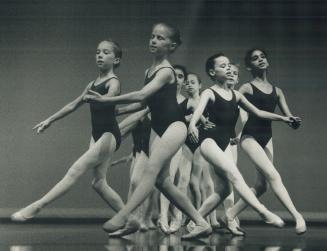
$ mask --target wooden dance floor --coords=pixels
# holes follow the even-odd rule
[[[181,241],[180,237],[182,232],[166,236],[156,229],[145,233],[137,233],[121,239],[109,239],[105,233],[101,230],[101,224],[37,224],[33,223],[23,224],[16,224],[8,223],[0,225],[0,250],[19,251],[86,251],[137,251],[141,250],[178,251],[233,251],[244,250],[255,251],[259,250],[270,251],[300,251],[304,250],[327,251],[327,227],[309,227],[308,232],[302,236],[295,235],[293,227],[286,227],[282,229],[277,229],[267,226],[244,226],[247,233],[247,237],[234,237],[225,233],[215,233],[206,238],[190,241]]]

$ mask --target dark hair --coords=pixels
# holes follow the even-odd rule
[[[112,44],[113,50],[116,58],[117,58],[121,59],[122,57],[122,50],[118,42],[115,41],[109,38],[107,39],[105,39],[100,42],[100,43],[103,42],[107,42],[111,44]],[[114,64],[114,68],[116,68],[120,65],[120,61],[118,64]]]
[[[217,53],[211,56],[206,60],[205,69],[206,72],[211,79],[213,79],[211,75],[209,73],[210,70],[213,69],[214,69],[215,61],[215,59],[220,57],[222,56],[226,56],[222,53]]]
[[[235,66],[238,70],[239,72],[240,64],[232,62],[230,65]]]
[[[256,47],[254,48],[253,48],[247,51],[245,55],[244,62],[245,60],[245,66],[249,68],[253,68],[252,67],[251,63],[252,53],[257,50],[263,52],[267,58],[267,53],[262,49]]]
[[[159,23],[155,23],[153,27],[157,26],[158,25],[162,25],[169,29],[171,33],[170,39],[177,44],[177,47],[181,45],[182,43],[182,42],[179,29],[173,25],[169,24],[170,23],[161,22]]]
[[[186,79],[187,75],[187,71],[185,67],[181,65],[176,65],[178,64],[174,65],[173,66],[174,69],[178,69],[182,71],[184,75],[184,79]]]
[[[194,75],[197,79],[199,83],[200,86],[202,83],[201,79],[198,74],[197,74],[193,72],[188,72],[187,76],[188,75]]]

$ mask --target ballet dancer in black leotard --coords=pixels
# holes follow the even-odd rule
[[[303,234],[306,230],[306,226],[305,221],[302,216],[295,207],[286,189],[278,172],[273,163],[273,154],[272,133],[271,122],[267,120],[263,120],[254,116],[250,113],[246,122],[247,115],[243,110],[241,114],[244,122],[246,121],[242,132],[241,143],[242,148],[254,163],[258,171],[256,184],[252,190],[259,197],[266,192],[268,183],[278,198],[293,217],[296,223],[295,230],[297,234]],[[267,71],[269,64],[265,52],[260,49],[253,49],[248,51],[245,57],[246,68],[253,74],[253,80],[249,83],[243,84],[239,91],[255,106],[262,110],[273,112],[277,104],[284,115],[288,116],[292,116],[283,93],[281,89],[270,84],[267,75]],[[234,215],[239,214],[247,205],[244,201],[240,200],[230,212]],[[296,121],[289,125],[296,128],[301,124]]]
[[[149,107],[151,112],[151,116],[152,128],[158,136],[154,140],[151,146],[150,156],[147,170],[145,171],[140,183],[122,210],[119,211],[114,217],[104,224],[104,229],[108,232],[113,232],[125,227],[130,214],[149,194],[155,185],[162,192],[166,195],[168,199],[178,207],[197,224],[190,238],[211,233],[211,226],[201,217],[185,194],[181,193],[173,184],[169,176],[169,163],[172,157],[185,141],[187,129],[184,120],[183,116],[179,110],[176,98],[176,79],[175,72],[168,60],[168,56],[177,48],[180,43],[179,31],[174,27],[164,23],[154,25],[149,45],[149,50],[153,54],[154,58],[152,66],[146,71],[145,84],[141,90],[111,98],[104,97],[92,91],[83,98],[90,102],[119,103],[129,103],[145,101]]]
[[[122,134],[122,137],[126,137],[130,133],[132,134],[133,142],[133,149],[132,154],[119,160],[112,163],[112,166],[123,162],[127,163],[131,162],[130,169],[130,183],[129,187],[128,198],[132,195],[135,189],[139,183],[148,162],[149,150],[149,145],[153,137],[151,137],[151,122],[147,115],[149,113],[149,109],[147,108],[130,115],[118,124]],[[154,229],[155,227],[152,221],[153,210],[156,202],[152,193],[133,213],[136,218],[139,219],[139,230],[143,232],[149,229]],[[126,235],[126,229],[124,232],[120,231],[113,233],[109,234],[109,236],[114,237],[119,237],[122,233]],[[131,228],[134,226],[130,226],[129,231],[136,231]]]
[[[95,190],[115,211],[119,211],[124,205],[119,195],[113,189],[108,186],[106,179],[106,174],[109,167],[112,154],[117,150],[120,144],[120,134],[114,113],[115,105],[91,104],[92,131],[92,135],[89,149],[71,166],[65,176],[46,194],[41,198],[28,206],[15,213],[11,217],[13,221],[24,221],[33,217],[44,207],[67,192],[88,169],[94,169],[94,178],[91,184]],[[114,96],[120,94],[120,83],[113,70],[119,65],[122,54],[121,49],[117,43],[109,39],[99,43],[96,53],[96,62],[100,73],[98,78],[90,83],[79,97],[45,120],[38,124],[34,128],[39,134],[46,129],[54,122],[64,117],[74,111],[84,103],[83,98],[88,90],[96,91],[105,96]]]
[[[292,122],[298,118],[292,117],[286,117],[260,110],[251,104],[242,94],[227,87],[226,81],[231,74],[230,60],[222,54],[217,54],[210,57],[206,63],[206,71],[215,84],[214,86],[202,92],[200,102],[192,117],[189,128],[189,134],[194,142],[202,141],[200,148],[202,154],[206,159],[214,168],[217,178],[219,174],[226,185],[220,190],[215,185],[216,193],[210,195],[201,207],[199,211],[202,216],[206,216],[228,196],[230,192],[227,180],[233,185],[243,199],[254,208],[267,223],[280,227],[285,223],[276,215],[271,212],[262,204],[258,200],[251,190],[247,185],[232,158],[229,145],[232,130],[234,130],[238,106],[240,106],[249,112],[253,113],[262,118],[287,122]],[[199,131],[196,125],[206,107],[209,113],[209,120],[215,123],[216,127],[209,130]],[[234,216],[226,212],[226,223],[234,220]]]
[[[163,233],[168,234],[178,231],[178,226],[181,219],[181,215],[180,211],[175,208],[172,210],[177,214],[173,214],[169,224],[169,213],[170,201],[162,194],[160,194],[160,216],[158,220],[158,225]],[[178,187],[181,191],[185,193],[188,185],[188,180],[187,176],[184,171],[191,168],[187,164],[182,156],[183,155],[182,146],[173,156],[170,162],[170,166],[169,171],[171,179],[174,181],[176,175],[179,171]],[[176,80],[177,88],[176,95],[177,103],[179,104],[185,100],[185,98],[181,92],[184,87],[186,79],[187,72],[185,67],[181,65],[173,65],[176,75]],[[178,168],[182,165],[186,167],[183,169]]]
[[[199,209],[201,205],[201,202],[205,200],[207,196],[214,192],[214,185],[210,174],[211,170],[210,164],[204,159],[200,152],[199,145],[200,147],[200,142],[192,142],[189,137],[187,137],[184,148],[184,155],[188,157],[190,162],[192,166],[191,171],[189,174],[190,178],[190,188],[194,197],[194,203],[197,209]],[[200,95],[201,81],[200,77],[194,73],[188,73],[187,77],[187,81],[185,87],[187,93],[189,97],[186,101],[181,104],[182,109],[185,115],[188,122],[190,121],[194,111],[199,103],[200,99]],[[214,124],[208,120],[208,115],[207,111],[205,111],[198,126],[205,128],[209,128],[214,127]],[[213,229],[219,228],[219,224],[216,217],[216,213],[217,212],[213,211],[208,219]],[[183,169],[182,165],[180,168]]]

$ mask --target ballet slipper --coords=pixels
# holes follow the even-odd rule
[[[140,225],[138,221],[134,220],[129,220],[124,226],[124,228],[122,228],[108,234],[108,236],[113,238],[117,238],[132,234],[136,232],[140,229]]]
[[[240,228],[235,219],[231,220],[226,217],[228,216],[223,216],[225,217],[220,218],[220,222],[221,226],[227,229],[229,233],[230,233],[235,236],[245,236],[246,233],[245,232],[242,228]]]
[[[41,209],[42,208],[37,205],[33,204],[30,205],[18,211],[11,215],[11,220],[17,222],[24,222],[31,219],[35,217],[36,214],[40,212]],[[27,212],[30,211],[32,212]]]
[[[192,221],[191,221],[187,224],[186,228],[188,232],[192,232],[196,226],[196,224]]]
[[[307,230],[306,223],[303,217],[302,218],[302,214],[296,221],[296,224],[295,231],[297,235],[301,235],[305,233]]]
[[[214,222],[216,223],[212,223],[211,226],[214,232],[215,231],[220,230],[222,227],[220,223],[218,222]]]
[[[174,233],[178,231],[181,227],[181,220],[175,219],[174,218],[170,225],[170,233]]]
[[[141,224],[140,222],[140,227],[139,228],[140,232],[145,232],[149,230],[148,225],[147,227],[146,223],[142,222]]]
[[[198,226],[197,224],[191,232],[182,236],[181,238],[185,240],[187,239],[191,239],[205,237],[211,234],[212,233],[212,229],[210,225],[207,223],[199,225]]]
[[[112,233],[117,231],[118,230],[125,228],[126,225],[128,221],[127,220],[123,220],[124,222],[122,224],[118,225],[112,223],[112,222],[114,218],[113,218],[109,220],[103,224],[103,230],[108,233]]]
[[[281,228],[285,225],[284,221],[277,215],[267,210],[267,212],[264,212],[266,213],[262,215],[264,219],[264,222],[268,224],[272,225],[276,227]]]
[[[163,233],[168,235],[169,233],[170,235],[170,230],[168,224],[163,223],[161,217],[158,221],[158,225],[160,229]]]

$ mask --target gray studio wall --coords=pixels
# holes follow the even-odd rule
[[[22,1],[5,1],[1,4],[0,45],[1,92],[0,163],[1,168],[0,183],[0,216],[7,216],[15,209],[23,206],[38,198],[60,179],[72,163],[87,149],[90,137],[90,120],[89,109],[87,104],[73,114],[52,125],[43,135],[37,135],[32,132],[32,127],[80,94],[86,84],[98,75],[94,62],[95,45],[102,39],[109,37],[119,41],[124,50],[122,63],[117,72],[121,80],[123,93],[142,87],[144,71],[151,63],[151,58],[147,50],[147,44],[152,24],[160,20],[169,21],[180,27],[185,42],[172,57],[172,62],[186,65],[192,71],[200,74],[206,87],[211,84],[204,72],[204,62],[209,55],[222,51],[234,61],[241,63],[241,82],[250,81],[250,75],[244,70],[243,57],[246,50],[254,46],[260,46],[268,51],[271,65],[269,80],[283,89],[292,112],[303,118],[303,125],[297,132],[280,123],[273,124],[275,162],[295,203],[301,211],[322,215],[326,212],[327,199],[323,192],[326,188],[325,150],[327,146],[324,129],[326,105],[326,28],[325,19],[319,17],[327,5],[301,2],[297,5],[277,2],[260,6],[254,1],[250,4],[222,2],[219,6],[213,1],[192,4],[158,1],[150,4],[142,1],[112,4],[102,1],[92,3],[59,1],[55,4],[37,1],[27,5]],[[67,195],[49,206],[50,209],[61,210],[69,216],[86,213],[93,215],[107,211],[106,206],[90,187],[92,175],[90,170]],[[126,200],[128,178],[128,166],[122,165],[109,170],[108,181]],[[249,184],[253,184],[255,176],[253,166],[241,152],[239,161],[241,170]],[[271,191],[262,200],[273,210],[285,211]],[[131,140],[124,142],[114,158],[129,154]]]

